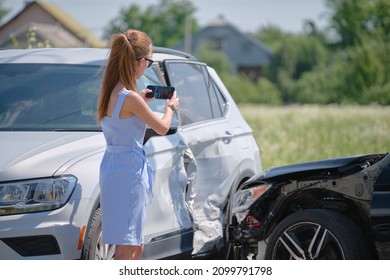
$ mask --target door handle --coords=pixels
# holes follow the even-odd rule
[[[233,134],[228,131],[225,131],[225,136],[223,137],[222,138],[223,143],[228,144],[231,142],[233,137],[234,137]]]

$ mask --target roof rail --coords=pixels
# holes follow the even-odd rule
[[[198,60],[193,56],[185,52],[174,49],[162,47],[155,47],[154,45],[153,50],[155,52],[159,52],[174,55],[180,56],[191,60]]]

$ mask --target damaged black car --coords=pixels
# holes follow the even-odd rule
[[[390,259],[390,246],[387,246],[390,239],[390,153],[360,155],[302,163],[269,169],[249,179],[234,195],[232,209],[232,217],[228,230],[228,234],[232,258],[237,259],[297,260],[382,259]]]

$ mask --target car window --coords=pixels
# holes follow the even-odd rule
[[[0,130],[82,130],[88,131],[102,130],[96,120],[96,106],[102,80],[103,72],[101,66],[53,64],[2,64],[0,68]],[[146,84],[160,84],[157,74],[152,68],[148,68],[144,76],[138,82],[139,90],[146,88]],[[150,101],[149,106],[156,111],[163,111],[165,105]]]
[[[208,90],[210,99],[213,116],[213,118],[218,118],[223,116],[224,110],[226,103],[226,101],[222,94],[217,87],[212,79],[209,75],[206,68],[204,66],[204,75]]]
[[[226,100],[221,92],[209,74],[205,65],[196,63],[170,62],[166,64],[170,75],[171,84],[176,87],[177,93],[180,98],[180,103],[179,118],[182,125],[190,124],[222,117],[226,106]]]
[[[147,68],[142,77],[138,80],[137,81],[137,86],[139,91],[143,90],[144,89],[149,85],[166,85],[161,81],[164,80],[160,77],[158,68],[152,67],[151,68]],[[153,111],[157,112],[164,113],[166,101],[161,99],[154,99],[153,101],[149,102],[148,101],[148,105]]]
[[[218,87],[217,86],[213,81],[213,88],[210,90],[214,92],[216,97],[218,101],[218,105],[221,111],[222,116],[224,114],[226,109],[227,109],[227,102],[225,98]]]
[[[201,64],[191,63],[172,62],[167,64],[168,71],[170,76],[170,80],[173,86],[175,86],[180,101],[179,118],[182,125],[190,124],[197,122],[209,120],[213,118],[213,114],[208,91],[208,87],[206,79],[208,78],[207,71],[205,73],[205,66]]]
[[[0,128],[11,130],[47,130],[60,129],[94,130],[98,129],[95,116],[97,95],[101,84],[101,74],[98,66],[63,65],[47,64],[2,64],[0,71]]]

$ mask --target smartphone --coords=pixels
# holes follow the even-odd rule
[[[148,85],[147,88],[148,89],[152,90],[152,92],[146,93],[145,97],[149,98],[164,99],[171,99],[175,90],[175,88],[170,86],[162,86],[152,85]]]

